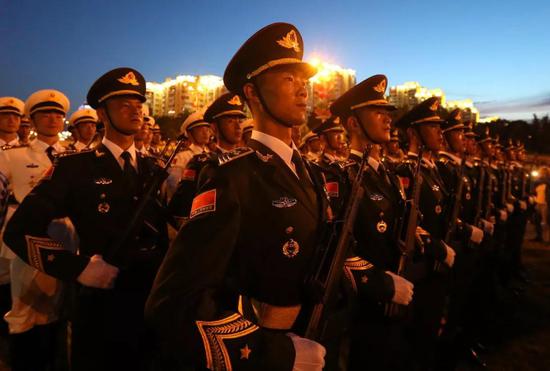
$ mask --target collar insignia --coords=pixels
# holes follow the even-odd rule
[[[268,154],[264,155],[258,151],[256,151],[256,154],[258,158],[262,161],[267,163],[268,162],[272,159],[273,155],[272,154]]]
[[[289,208],[294,206],[297,204],[297,200],[295,199],[283,196],[284,197],[281,197],[277,200],[273,200],[271,205],[277,208]]]
[[[383,196],[379,194],[375,193],[374,193],[370,195],[370,199],[374,201],[381,201],[383,198]]]
[[[241,106],[242,104],[242,103],[239,96],[237,95],[235,95],[232,99],[227,102],[228,104],[236,106]]]
[[[379,93],[384,93],[386,89],[387,84],[386,79],[383,79],[380,83],[373,87],[374,90]]]
[[[112,180],[107,178],[100,178],[93,181],[98,185],[107,185],[112,183]]]
[[[130,71],[125,75],[118,79],[117,80],[122,83],[125,84],[129,84],[135,86],[139,86],[139,82],[137,81],[136,77],[133,72]]]
[[[278,44],[283,47],[288,49],[292,49],[296,52],[299,53],[301,50],[295,30],[292,30],[286,34],[282,39],[278,40],[277,41]]]

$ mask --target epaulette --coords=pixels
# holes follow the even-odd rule
[[[54,157],[57,158],[61,158],[78,154],[82,154],[87,153],[93,151],[93,149],[87,148],[79,151],[77,150],[66,150],[63,152],[58,153],[54,154]]]
[[[19,148],[28,147],[29,145],[30,144],[25,144],[9,145],[7,144],[0,147],[1,150],[7,150]]]
[[[219,155],[218,158],[218,163],[220,166],[237,159],[256,152],[254,150],[248,147],[239,147],[231,151],[225,152]]]

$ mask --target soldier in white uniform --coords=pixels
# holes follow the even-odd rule
[[[78,110],[72,114],[69,120],[69,125],[73,127],[78,133],[77,137],[78,139],[71,147],[76,151],[80,151],[92,147],[92,141],[94,140],[98,118],[96,111],[91,108],[84,108]]]
[[[31,125],[28,117],[22,116],[21,121],[17,134],[19,138],[19,144],[28,144],[30,140]]]
[[[12,308],[4,317],[8,324],[11,337],[11,347],[12,369],[17,370],[36,370],[57,369],[54,360],[57,353],[54,349],[58,332],[62,330],[62,323],[59,318],[63,288],[60,281],[33,268],[11,253],[8,246],[2,244],[0,255],[10,258]],[[63,129],[65,116],[69,108],[69,101],[63,93],[55,90],[40,90],[31,95],[25,103],[25,112],[30,118],[38,136],[27,145],[10,147],[0,152],[0,170],[1,186],[10,192],[2,192],[3,196],[1,202],[9,204],[6,220],[10,218],[17,207],[51,167],[55,155],[64,152],[64,148],[59,142],[59,134]],[[76,248],[76,237],[72,224],[65,219],[57,219],[50,224],[48,232],[52,238],[62,241],[72,248]],[[33,349],[33,356],[29,358],[28,349]]]
[[[191,143],[187,149],[178,153],[174,159],[170,170],[170,174],[166,182],[168,198],[170,199],[174,193],[188,163],[195,155],[209,152],[208,143],[212,132],[209,124],[204,118],[204,111],[198,111],[189,115],[180,127],[180,133],[188,137]]]
[[[22,113],[25,104],[17,98],[13,97],[0,97],[0,146],[5,146],[7,145],[11,146],[19,144],[17,132],[21,123]]]

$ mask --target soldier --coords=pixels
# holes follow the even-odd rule
[[[398,120],[396,127],[406,130],[409,138],[409,160],[400,165],[397,170],[404,186],[410,193],[413,183],[413,171],[410,164],[417,162],[419,152],[422,152],[420,170],[422,181],[418,208],[422,216],[420,227],[430,233],[429,238],[425,239],[424,254],[410,268],[410,278],[415,285],[415,297],[413,306],[412,341],[415,356],[421,369],[427,369],[434,366],[435,360],[435,352],[439,333],[443,321],[447,290],[447,269],[453,266],[456,252],[444,241],[447,227],[446,213],[450,212],[449,207],[449,193],[438,171],[434,161],[436,154],[441,150],[442,138],[440,126],[442,120],[437,113],[439,109],[440,102],[437,97],[431,97],[417,105]]]
[[[139,72],[130,68],[117,68],[101,76],[90,88],[86,99],[105,125],[106,132],[101,145],[94,150],[83,151],[58,158],[53,167],[21,204],[6,227],[4,241],[20,257],[29,264],[51,276],[68,282],[79,283],[72,320],[72,368],[76,370],[119,370],[123,369],[142,370],[146,368],[150,348],[143,321],[144,302],[167,245],[166,222],[158,200],[147,200],[145,220],[135,225],[128,225],[136,210],[145,186],[159,170],[154,158],[141,156],[136,153],[132,138],[142,125],[142,104],[145,100],[145,80]],[[48,237],[47,228],[53,218],[68,216],[75,226],[80,241],[77,253],[65,250],[63,244]]]
[[[144,116],[144,122],[141,128],[134,138],[134,142],[136,147],[136,151],[144,155],[152,155],[149,150],[150,148],[150,141],[152,137],[151,127],[152,127],[151,122],[155,123],[154,122],[152,117],[148,116]]]
[[[392,129],[391,132],[390,141],[385,144],[384,147],[385,151],[385,155],[384,159],[386,164],[388,165],[390,170],[394,170],[396,166],[404,160],[405,156],[399,145],[399,133],[397,129]]]
[[[301,35],[292,24],[274,23],[260,30],[244,43],[226,68],[224,82],[230,92],[243,95],[251,111],[255,125],[248,149],[232,152],[199,186],[199,195],[194,199],[189,221],[181,228],[160,270],[147,305],[146,314],[157,331],[162,349],[176,370],[190,363],[199,368],[220,369],[322,370],[325,348],[316,342],[300,337],[297,318],[307,302],[304,283],[309,271],[327,205],[319,178],[301,158],[291,139],[291,128],[306,123],[307,81],[316,71],[314,67],[302,61],[303,45]]]
[[[312,131],[308,131],[302,139],[304,150],[304,155],[309,161],[314,162],[318,162],[323,151],[322,148],[321,141],[318,134],[317,134]]]
[[[171,199],[177,188],[177,186],[182,179],[184,171],[188,163],[195,155],[210,152],[208,145],[211,133],[210,125],[211,124],[204,120],[204,111],[197,111],[192,113],[185,119],[180,128],[180,135],[184,135],[188,137],[191,143],[188,148],[178,153],[175,158],[170,169],[170,175],[167,181],[167,189],[168,199]]]
[[[61,319],[61,311],[63,303],[63,286],[61,282],[27,264],[11,252],[13,246],[2,244],[2,255],[11,258],[10,268],[12,305],[10,310],[4,317],[9,326],[11,338],[12,367],[17,370],[42,370],[58,368],[62,366],[56,363],[56,337],[64,331],[64,323]],[[58,134],[63,130],[65,116],[69,108],[69,101],[63,93],[55,90],[41,90],[32,94],[25,103],[25,114],[30,117],[37,132],[37,137],[28,145],[8,147],[0,153],[0,173],[5,182],[3,186],[9,189],[11,194],[4,194],[1,201],[8,204],[6,220],[10,219],[16,209],[51,166],[55,155],[62,153],[65,149],[60,145]],[[67,249],[75,249],[76,239],[72,225],[65,220],[57,218],[46,226],[47,234],[56,239],[63,241]],[[28,357],[28,349],[37,349],[33,357]]]
[[[244,104],[238,94],[226,93],[214,101],[204,113],[204,119],[211,123],[212,127],[217,135],[217,141],[215,150],[209,153],[205,153],[196,155],[189,161],[182,175],[181,180],[175,193],[170,202],[169,207],[171,214],[181,221],[188,218],[191,207],[191,203],[196,194],[199,175],[204,166],[210,162],[217,162],[219,157],[225,153],[236,149],[242,140],[241,122],[246,116],[244,112]]]
[[[83,108],[74,112],[69,119],[69,124],[78,133],[76,137],[79,139],[71,145],[71,149],[78,151],[90,148],[95,137],[96,133],[96,127],[98,119],[96,111],[91,108]]]
[[[0,97],[0,146],[13,146],[19,144],[17,132],[19,128],[23,114],[24,103],[16,97]]]
[[[21,119],[21,123],[18,131],[17,132],[19,139],[19,144],[29,144],[30,138],[31,126],[30,121],[28,117],[23,116]]]
[[[341,157],[342,148],[345,146],[346,140],[345,130],[341,124],[339,118],[332,116],[324,121],[321,125],[317,127],[314,131],[319,137],[321,141],[323,149],[323,153],[319,161],[319,166],[326,168],[335,162],[342,162],[346,160]]]
[[[349,168],[351,178],[358,172],[366,149],[368,153],[368,165],[364,179],[365,194],[361,203],[354,230],[357,256],[347,259],[345,267],[346,274],[359,294],[358,307],[353,320],[349,370],[373,369],[409,370],[413,368],[409,344],[405,337],[403,320],[385,318],[384,309],[389,303],[408,305],[413,297],[413,284],[405,278],[396,274],[401,253],[397,245],[398,229],[398,222],[404,211],[404,195],[396,175],[389,172],[381,161],[381,146],[390,140],[391,111],[395,109],[384,97],[388,80],[382,75],[375,75],[353,87],[336,100],[330,107],[332,113],[340,118],[350,137],[350,160],[355,161]]]

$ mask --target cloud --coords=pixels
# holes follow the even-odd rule
[[[550,93],[546,93],[535,96],[518,98],[509,100],[497,101],[484,101],[476,102],[475,105],[479,110],[481,116],[500,116],[506,118],[524,118],[531,119],[533,114],[548,114],[550,111]]]

